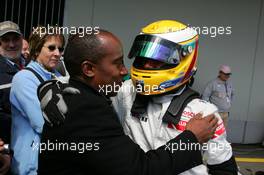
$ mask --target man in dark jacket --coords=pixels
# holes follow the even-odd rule
[[[18,25],[10,21],[0,22],[0,136],[4,141],[6,143],[10,143],[11,121],[11,113],[9,97],[12,78],[24,65],[25,63],[24,59],[21,57],[22,43],[22,35],[19,29]]]
[[[203,119],[199,117],[193,119],[188,123],[184,132],[164,145],[157,149],[145,152],[127,136],[124,133],[122,127],[108,97],[116,95],[115,87],[121,85],[123,76],[127,75],[127,70],[123,63],[123,55],[122,46],[118,38],[111,33],[101,29],[99,34],[88,34],[82,37],[78,35],[70,36],[65,52],[65,63],[70,75],[69,87],[75,90],[76,94],[63,93],[63,97],[67,107],[67,112],[62,124],[58,125],[54,121],[53,125],[49,125],[55,120],[50,118],[49,113],[46,112],[44,116],[46,120],[43,128],[39,160],[39,175],[46,174],[52,175],[67,174],[126,175],[167,175],[180,173],[202,163],[201,155],[199,149],[191,147],[184,150],[175,149],[182,144],[187,145],[195,145],[205,142],[212,136],[215,129],[217,121],[213,116]],[[40,99],[43,107],[44,103],[46,95]],[[57,101],[61,101],[61,97],[57,95]],[[47,92],[48,96],[52,90]]]

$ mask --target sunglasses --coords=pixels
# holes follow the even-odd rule
[[[231,73],[225,73],[221,71],[220,70],[221,73],[227,76],[231,76],[233,74]]]
[[[55,45],[51,45],[47,46],[42,46],[47,48],[50,49],[48,50],[52,52],[57,49],[58,49],[61,54],[64,50],[64,48],[62,47],[58,47]]]

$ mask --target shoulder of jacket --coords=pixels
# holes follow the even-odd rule
[[[13,66],[12,65],[7,63],[8,62],[4,60],[0,60],[0,73],[15,72],[17,72]],[[0,58],[1,59],[6,59],[4,58]]]
[[[27,67],[31,68],[37,72],[41,77],[45,77],[43,78],[49,80],[52,74],[52,73],[48,71],[38,64],[37,62],[33,61],[29,63]],[[58,73],[57,71],[56,73]]]
[[[20,70],[19,72],[15,74],[14,79],[23,78],[31,78],[33,74],[31,72],[27,70]]]
[[[211,82],[210,80],[208,84],[215,84],[219,82],[219,79],[218,78],[214,78],[216,79],[212,79]]]
[[[7,65],[7,63],[3,60],[1,60],[5,58],[0,58],[0,68],[1,68],[0,70],[1,72],[3,67],[4,69]]]

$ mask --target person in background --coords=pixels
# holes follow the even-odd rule
[[[232,83],[230,79],[231,74],[231,68],[227,65],[221,65],[219,69],[219,72],[218,77],[210,81],[206,86],[202,95],[202,99],[206,101],[210,102],[217,106],[218,108],[219,113],[224,123],[225,128],[227,128],[228,119],[231,106],[233,101],[234,93],[234,89]]]
[[[9,97],[10,93],[11,83],[14,75],[21,69],[25,66],[25,60],[21,57],[22,43],[22,35],[18,25],[11,21],[5,21],[0,23],[0,138],[2,138],[5,143],[10,143],[11,123],[11,110]]]
[[[29,48],[31,61],[24,70],[22,70],[15,75],[12,82],[10,97],[12,116],[11,141],[11,147],[14,152],[14,155],[12,161],[11,169],[14,174],[28,175],[37,174],[39,146],[42,129],[44,122],[40,106],[40,103],[37,96],[37,89],[39,84],[44,81],[52,79],[56,77],[61,76],[55,69],[63,52],[64,44],[64,36],[60,34],[49,32],[47,28],[43,27],[39,27],[29,36]]]
[[[29,45],[26,39],[23,39],[23,40],[22,44],[23,42],[22,47],[22,54],[26,62],[26,66],[30,61],[29,52]]]

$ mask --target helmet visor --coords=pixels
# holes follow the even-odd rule
[[[138,35],[135,39],[129,54],[128,57],[130,58],[139,57],[143,57],[163,62],[170,64],[178,64],[180,61],[180,55],[181,47],[180,45],[168,40],[162,38],[157,36],[149,35]]]

